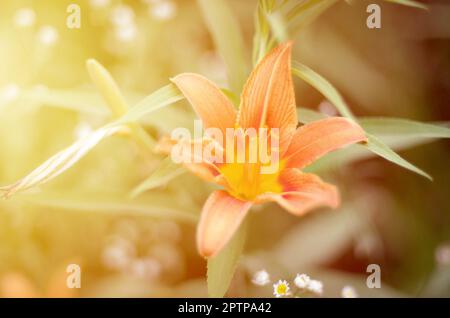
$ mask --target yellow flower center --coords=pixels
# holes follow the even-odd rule
[[[287,286],[284,284],[279,284],[277,287],[277,293],[280,295],[285,295],[287,290]]]
[[[255,199],[258,195],[266,193],[278,193],[282,192],[282,187],[278,179],[283,166],[283,162],[276,160],[276,162],[267,161],[267,159],[262,162],[258,154],[256,160],[250,160],[250,153],[257,153],[259,145],[256,141],[254,144],[246,145],[245,151],[246,153],[244,162],[239,161],[236,154],[234,162],[225,164],[220,167],[220,171],[225,178],[228,184],[228,190],[230,194],[241,200],[251,201]]]

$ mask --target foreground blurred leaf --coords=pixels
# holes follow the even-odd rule
[[[138,215],[152,217],[160,219],[167,219],[195,224],[198,220],[198,215],[194,209],[184,206],[178,206],[173,199],[173,194],[163,193],[157,193],[138,199],[130,199],[117,194],[111,195],[97,193],[93,194],[67,193],[51,192],[52,191],[35,194],[24,194],[20,195],[21,201],[40,206],[59,209],[66,211],[76,211],[101,213],[113,215]]]
[[[170,156],[161,161],[161,162],[157,168],[151,173],[149,177],[136,187],[131,193],[131,197],[136,197],[144,192],[164,185],[184,172],[186,171],[181,165],[174,163]]]
[[[231,10],[226,0],[197,0],[215,44],[227,67],[230,88],[235,94],[239,94],[247,77],[247,69],[244,52],[244,43],[238,22]]]
[[[325,96],[338,110],[343,116],[354,120],[355,118],[349,108],[340,94],[332,84],[323,77],[308,67],[298,62],[294,61],[292,70],[293,74],[299,77],[308,83],[315,88]]]
[[[429,280],[420,292],[420,297],[430,298],[435,297],[448,297],[450,294],[450,266],[439,265],[430,276]]]
[[[76,111],[82,113],[98,116],[105,117],[110,113],[109,109],[104,104],[101,98],[93,91],[88,91],[85,89],[59,90],[40,87],[36,87],[25,91],[20,95],[26,100],[31,100],[38,105],[44,105],[52,107],[56,107]]]
[[[328,261],[341,254],[351,243],[358,233],[364,228],[366,220],[360,213],[360,209],[365,205],[356,203],[343,206],[339,210],[324,214],[317,214],[310,218],[306,219],[298,225],[292,228],[280,241],[272,251],[271,258],[283,267],[291,272],[295,272],[304,268],[321,264]]]
[[[208,293],[211,298],[223,297],[227,291],[235,272],[238,261],[242,253],[245,242],[246,234],[246,222],[244,222],[234,236],[222,251],[216,256],[208,260],[207,277]]]

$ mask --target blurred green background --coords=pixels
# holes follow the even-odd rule
[[[187,297],[206,296],[205,263],[195,250],[195,224],[200,210],[212,187],[189,174],[183,174],[162,187],[148,191],[133,199],[129,197],[130,191],[149,175],[162,158],[144,153],[131,139],[119,136],[106,139],[72,168],[48,184],[0,203],[0,296],[114,297]],[[211,39],[196,1],[184,0],[110,1],[106,0],[76,1],[2,1],[0,7],[0,184],[9,184],[22,177],[49,157],[109,120],[108,109],[90,82],[85,66],[86,59],[95,58],[108,68],[131,104],[168,83],[168,78],[185,71],[201,73],[226,88],[227,70]],[[343,286],[352,285],[360,296],[450,296],[450,143],[441,140],[404,150],[400,154],[433,176],[433,183],[379,158],[368,158],[345,165],[322,165],[317,173],[340,188],[343,204],[339,211],[322,210],[298,219],[271,204],[257,208],[250,216],[250,231],[245,250],[228,295],[253,297],[271,296],[270,287],[257,287],[250,282],[256,270],[267,269],[273,280],[292,279],[296,273],[307,273],[324,282],[324,296],[339,296]],[[335,85],[358,116],[380,115],[440,122],[450,121],[450,4],[440,1],[424,1],[430,6],[427,11],[376,1],[339,1],[295,37],[294,58],[318,71]],[[193,114],[187,103],[182,102],[151,114],[145,121],[147,131],[157,139],[175,127],[192,125]],[[228,0],[229,4],[241,27],[250,61],[256,0]],[[313,88],[296,79],[296,98],[299,105],[334,115],[335,109]],[[72,263],[80,264],[82,271],[82,289],[69,289],[65,287],[66,266]],[[376,2],[382,7],[382,29],[369,30],[366,26],[366,6]],[[367,264],[381,265],[383,286],[378,291],[365,287]],[[76,2],[81,8],[81,29],[66,28],[67,6]]]

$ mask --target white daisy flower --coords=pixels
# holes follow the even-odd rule
[[[315,280],[310,280],[309,284],[307,285],[307,289],[312,292],[318,295],[321,295],[323,292],[323,284],[321,281]]]
[[[299,288],[302,289],[306,288],[310,282],[311,281],[309,276],[305,274],[297,274],[294,280],[295,285]]]
[[[263,286],[269,283],[270,281],[270,277],[267,271],[265,270],[260,270],[254,274],[252,281],[255,285]]]
[[[274,291],[274,296],[278,298],[288,296],[290,295],[290,290],[289,285],[286,280],[279,280],[278,282],[273,285]]]
[[[358,296],[358,295],[355,289],[351,286],[345,286],[342,288],[341,295],[344,298],[357,298]]]

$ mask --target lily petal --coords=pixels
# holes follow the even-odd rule
[[[330,184],[323,182],[317,175],[303,173],[297,169],[286,169],[279,178],[284,187],[284,192],[279,194],[265,194],[261,199],[274,201],[291,213],[297,216],[301,216],[315,208],[329,206],[327,207],[336,208],[339,204],[339,196],[337,188]]]
[[[293,137],[285,156],[287,160],[287,167],[303,168],[327,153],[353,143],[361,142],[367,140],[363,129],[357,124],[343,117],[332,117],[313,122],[305,125],[297,129]]]
[[[167,136],[161,138],[155,148],[155,152],[166,155],[171,155],[172,149],[176,146],[181,142],[186,143],[186,147],[191,147],[190,152],[184,153],[184,160],[181,164],[197,176],[206,181],[216,183],[223,186],[227,186],[227,182],[226,182],[224,177],[221,175],[218,164],[211,162],[207,162],[203,156],[195,157],[195,150],[196,144],[205,144],[212,141],[204,139],[194,140],[178,141],[174,140]]]
[[[226,245],[236,231],[253,203],[239,200],[231,196],[225,191],[215,191],[210,195],[205,204],[202,211],[200,222],[197,229],[197,246],[200,254],[205,257],[213,257]]]
[[[191,104],[194,110],[203,122],[204,128],[219,128],[225,136],[226,128],[233,128],[236,120],[236,111],[232,103],[216,85],[206,78],[200,75],[191,73],[183,73],[172,79],[172,80]]]
[[[291,72],[291,55],[292,41],[279,46],[270,52],[256,67],[251,74],[244,87],[241,99],[241,103],[239,113],[239,123],[243,128],[247,128],[251,127],[256,128],[262,127],[277,128],[280,130],[280,149],[286,149],[298,123],[296,115],[296,111],[295,96]]]

